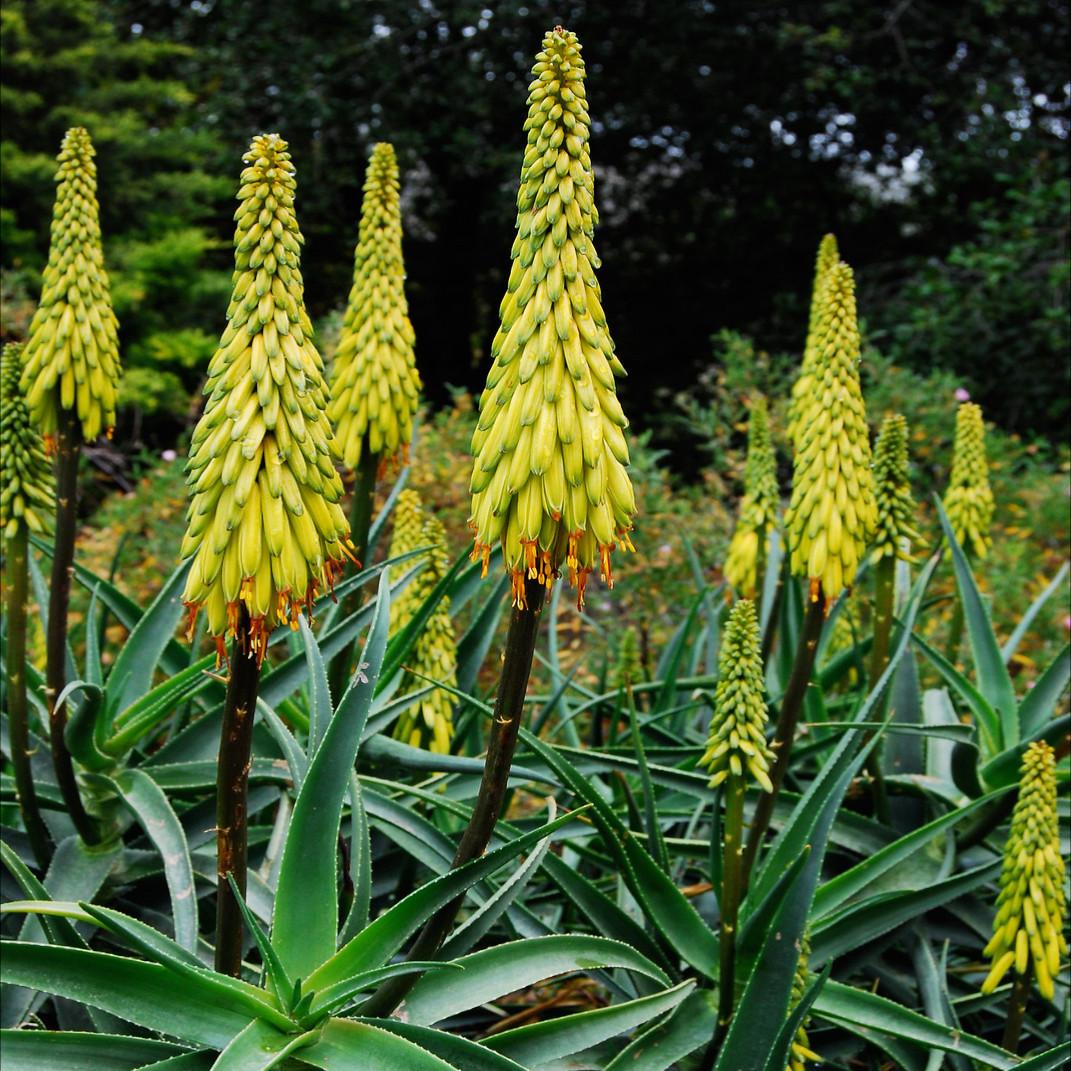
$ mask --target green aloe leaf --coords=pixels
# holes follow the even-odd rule
[[[1001,649],[1001,657],[1007,665],[1018,649],[1019,645],[1041,610],[1054,593],[1062,589],[1064,581],[1069,569],[1069,563],[1064,562],[1053,579],[1032,603],[1017,624],[1011,635]]]
[[[128,1036],[67,1031],[27,1030],[0,1030],[0,1050],[3,1054],[3,1071],[125,1071],[130,1071],[185,1052],[180,1046],[166,1042]]]
[[[212,1066],[212,1071],[268,1071],[286,1059],[288,1055],[308,1045],[316,1039],[317,1033],[313,1031],[297,1035],[281,1031],[261,1020],[254,1020],[225,1047]]]
[[[578,935],[550,935],[505,943],[455,959],[453,963],[465,969],[458,975],[448,972],[427,975],[417,982],[405,1000],[409,1021],[424,1025],[432,1025],[442,1020],[554,975],[566,972],[612,967],[628,968],[668,985],[670,981],[660,968],[624,944],[601,937]]]
[[[198,937],[198,904],[189,849],[183,828],[166,795],[147,773],[138,769],[127,769],[111,780],[125,804],[129,807],[160,855],[172,906],[172,917],[176,942],[191,952],[196,952]]]
[[[396,963],[366,971],[359,972],[344,980],[315,993],[310,1005],[309,1014],[313,1018],[335,1012],[352,1003],[357,995],[369,992],[385,980],[406,974],[430,972],[443,972],[448,974],[460,969],[452,962],[404,960]]]
[[[1017,1066],[1017,1071],[1058,1071],[1067,1067],[1068,1063],[1071,1059],[1071,1042],[1063,1042],[1045,1052],[1041,1053],[1026,1060]]]
[[[408,1040],[463,1071],[526,1071],[521,1065],[468,1039],[442,1031],[399,1021],[395,1019],[366,1019],[361,1021]]]
[[[503,597],[509,583],[508,575],[502,574],[496,583],[489,584],[489,590],[479,609],[474,612],[468,628],[457,644],[457,665],[456,674],[457,688],[464,693],[472,692],[475,687],[480,669],[494,640],[498,623],[506,605]]]
[[[325,1071],[355,1071],[366,1068],[378,1071],[468,1071],[463,1066],[450,1063],[398,1034],[364,1022],[334,1018],[326,1023],[316,1041],[301,1052],[301,1060]]]
[[[310,759],[314,756],[326,732],[332,717],[333,709],[326,666],[317,641],[305,616],[301,614],[300,621],[301,636],[306,660],[309,721],[309,729],[307,751]]]
[[[382,666],[387,639],[390,601],[389,574],[382,575],[369,634],[359,660],[360,668],[343,697],[314,757],[294,807],[283,853],[275,901],[271,942],[291,978],[305,978],[334,954],[336,946],[337,886],[336,844],[344,799],[359,745],[361,731]]]
[[[606,1065],[605,1071],[666,1071],[687,1055],[707,1046],[712,1038],[717,1019],[716,1000],[713,990],[703,989],[692,992],[673,1012],[671,1016],[646,1031],[629,1044]]]
[[[687,981],[661,992],[607,1007],[520,1027],[494,1035],[483,1042],[486,1047],[507,1056],[523,1065],[537,1065],[578,1053],[617,1035],[632,1030],[673,1009],[693,991],[695,981]]]
[[[40,902],[48,902],[51,898],[45,887],[5,841],[0,841],[0,860],[7,869],[28,899]],[[50,943],[67,945],[73,947],[86,947],[86,943],[66,918],[56,917],[42,919]]]
[[[1041,728],[1032,733],[1030,737],[1007,749],[984,765],[981,770],[981,776],[987,785],[1004,787],[1017,784],[1023,755],[1032,742],[1043,740],[1054,745],[1062,739],[1066,738],[1071,722],[1071,715],[1063,715],[1049,721]]]
[[[1071,644],[1064,647],[1026,695],[1019,707],[1019,722],[1022,740],[1031,739],[1048,724],[1059,700],[1071,679]]]

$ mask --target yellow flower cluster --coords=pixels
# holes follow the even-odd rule
[[[877,523],[869,435],[859,376],[860,344],[852,269],[842,261],[829,270],[816,337],[810,386],[803,400],[795,448],[793,489],[786,521],[793,573],[809,578],[813,600],[820,585],[828,605],[852,584],[870,534]]]
[[[34,533],[44,533],[50,529],[55,505],[55,488],[51,469],[40,439],[33,426],[20,387],[23,348],[21,344],[7,343],[0,354],[0,530],[6,538],[14,536],[22,526]]]
[[[752,403],[748,428],[748,450],[745,471],[745,493],[741,503],[739,517],[728,551],[724,567],[725,577],[740,594],[753,598],[763,578],[756,575],[760,549],[765,554],[770,534],[776,526],[780,496],[777,482],[776,461],[770,430],[766,399],[760,395]]]
[[[430,548],[426,564],[391,605],[390,629],[393,634],[405,627],[449,569],[445,530],[437,518],[424,510],[417,492],[403,489],[398,498],[394,512],[394,529],[390,550],[391,559],[421,548]],[[443,596],[424,626],[407,661],[407,667],[413,671],[402,688],[417,690],[426,688],[430,679],[456,689],[456,638],[449,612],[449,598]],[[445,689],[436,687],[399,716],[393,735],[407,743],[438,753],[449,754],[453,729],[454,695]]]
[[[421,386],[414,355],[414,336],[405,295],[398,169],[393,147],[388,142],[375,145],[367,168],[352,287],[334,362],[328,413],[334,427],[345,466],[356,469],[365,451],[386,460],[408,449]]]
[[[991,993],[1013,965],[1017,973],[1024,976],[1032,965],[1040,993],[1048,1000],[1054,999],[1054,978],[1058,975],[1060,960],[1069,954],[1064,930],[1067,914],[1064,886],[1065,870],[1060,851],[1056,797],[1055,754],[1050,744],[1036,741],[1026,749],[1021,770],[1018,799],[1013,813],[1010,832],[1005,846],[993,935],[984,951],[992,960],[992,968],[982,986],[982,993]]]
[[[84,440],[90,442],[114,427],[120,369],[117,336],[118,324],[112,308],[108,278],[104,265],[96,190],[95,152],[86,129],[75,127],[66,132],[58,158],[57,193],[54,207],[48,264],[44,272],[42,296],[30,325],[24,358],[22,387],[36,423],[49,442],[58,427],[58,409],[76,410]]]
[[[480,402],[480,415],[471,446],[475,461],[471,482],[474,559],[487,562],[493,545],[501,541],[517,607],[525,605],[525,578],[550,586],[564,560],[581,604],[587,577],[597,566],[612,585],[610,557],[617,545],[632,549],[628,534],[636,505],[627,470],[629,455],[624,433],[627,422],[616,394],[615,376],[624,374],[608,331],[595,272],[600,263],[592,241],[597,217],[589,147],[589,119],[580,46],[574,34],[559,28],[547,34],[535,63],[528,98],[527,140],[518,195],[517,229],[507,290],[500,307],[500,327],[491,346],[493,361]]]
[[[811,1049],[807,1028],[807,1021],[805,1018],[798,1028],[790,1047],[786,1071],[805,1071],[807,1061],[820,1065],[823,1059]],[[809,939],[805,934],[801,942],[801,952],[792,986],[789,1011],[793,1010],[802,999],[810,979],[809,962],[811,948]]]
[[[761,654],[761,636],[753,601],[741,599],[734,605],[723,635],[719,661],[719,674],[707,748],[699,763],[711,773],[710,786],[715,788],[730,776],[741,777],[746,769],[767,793],[773,790],[768,771],[775,758],[765,738],[767,711]]]
[[[875,534],[872,541],[872,559],[875,563],[885,556],[911,560],[906,546],[920,538],[913,521],[915,509],[911,494],[908,470],[908,428],[905,418],[899,414],[893,414],[885,418],[874,451],[874,480],[877,511]]]
[[[351,551],[331,428],[325,414],[327,389],[304,303],[300,259],[301,237],[294,209],[295,176],[286,141],[274,134],[256,136],[244,158],[236,219],[234,284],[227,325],[208,370],[206,408],[193,433],[187,469],[191,500],[181,557],[195,556],[183,596],[192,624],[201,605],[207,610],[209,630],[222,653],[224,633],[246,642],[238,628],[242,605],[249,614],[248,653],[263,659],[270,630],[281,620],[296,628],[300,609],[309,607],[317,593],[330,588]]]
[[[980,558],[985,557],[991,544],[990,531],[995,504],[989,483],[985,444],[985,431],[981,408],[977,404],[968,402],[960,405],[957,415],[952,468],[949,487],[944,498],[944,505],[952,528],[957,540],[965,550]]]

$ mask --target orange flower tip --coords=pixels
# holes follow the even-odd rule
[[[810,602],[817,602],[821,593],[821,579],[817,577],[811,577],[809,580],[809,592],[808,596]]]
[[[51,457],[55,456],[56,450],[56,440],[54,436],[50,434],[45,434],[43,437],[43,444],[45,453],[47,457]]]
[[[216,636],[214,639],[216,650],[216,660],[215,665],[217,669],[226,664],[229,670],[230,663],[227,654],[225,640],[223,636]]]
[[[105,436],[108,441],[112,441],[114,436],[114,426],[109,426],[105,431]]]
[[[519,569],[515,569],[510,572],[510,576],[512,593],[512,606],[517,609],[522,610],[527,609],[526,593],[525,588],[525,575],[523,570]]]
[[[185,633],[186,642],[192,642],[194,634],[196,622],[200,607],[199,603],[189,602],[182,603],[186,607],[187,615],[187,627]]]

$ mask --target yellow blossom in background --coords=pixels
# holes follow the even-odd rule
[[[1033,968],[1040,994],[1050,1001],[1054,999],[1054,979],[1058,976],[1061,957],[1069,955],[1064,929],[1066,924],[1065,869],[1060,850],[1056,797],[1055,753],[1048,743],[1034,742],[1026,749],[1021,770],[1019,791],[1004,852],[993,934],[983,953],[992,960],[992,967],[981,988],[983,993],[992,993],[1011,967],[1021,976]]]
[[[430,548],[424,568],[411,580],[391,606],[390,630],[392,635],[404,628],[449,570],[450,561],[446,551],[446,534],[440,520],[423,509],[418,492],[404,489],[399,495],[394,511],[394,528],[389,557],[394,558],[422,548]],[[420,633],[405,665],[410,669],[403,690],[421,690],[433,680],[456,689],[456,638],[449,612],[449,598],[444,596],[435,607]],[[400,715],[393,736],[408,743],[439,753],[449,753],[453,729],[454,694],[437,686]],[[409,568],[417,562],[409,561],[403,568]]]
[[[724,568],[725,577],[740,594],[753,598],[763,578],[756,575],[760,549],[765,557],[771,532],[775,529],[780,498],[777,481],[776,460],[770,430],[766,399],[760,395],[752,403],[748,427],[748,450],[745,471],[745,493],[741,503],[739,517],[729,548]]]
[[[852,584],[868,540],[877,522],[868,428],[859,377],[860,343],[852,269],[841,261],[830,270],[816,336],[814,365],[808,392],[802,400],[801,423],[795,446],[792,497],[785,521],[793,574],[809,578],[813,599],[820,583],[827,605]]]
[[[944,505],[949,521],[957,540],[965,550],[979,558],[985,558],[992,543],[990,531],[995,505],[989,483],[985,444],[985,430],[981,408],[975,403],[967,402],[960,405],[957,411],[956,428],[950,484],[944,498]]]
[[[821,321],[826,283],[830,272],[840,259],[837,241],[833,234],[826,234],[821,240],[817,251],[810,306],[807,333],[799,375],[793,387],[788,409],[786,434],[790,443],[795,447],[806,399],[811,387],[819,325]]]
[[[87,130],[76,126],[66,132],[58,158],[57,192],[54,206],[48,264],[44,270],[41,300],[30,324],[21,385],[37,425],[49,440],[58,428],[58,409],[75,410],[86,443],[113,429],[120,369],[117,335],[118,327],[111,301],[108,277],[104,265],[96,190],[95,152]]]
[[[710,786],[715,787],[731,776],[742,777],[746,770],[765,792],[773,791],[768,771],[775,758],[765,738],[767,710],[761,653],[761,638],[754,602],[741,598],[734,605],[724,632],[719,657],[719,676],[706,751],[698,763],[710,772]]]
[[[501,541],[517,607],[525,606],[525,578],[550,586],[564,561],[581,603],[588,576],[597,567],[612,586],[611,552],[619,546],[632,549],[628,535],[636,504],[627,470],[629,455],[624,433],[627,423],[616,394],[615,376],[624,374],[606,325],[595,270],[600,264],[592,241],[598,214],[594,203],[584,65],[576,35],[559,27],[545,36],[529,88],[528,141],[522,165],[512,268],[500,311],[501,325],[491,345],[493,361],[481,399],[479,420],[470,445],[475,459],[471,481],[474,558],[487,562],[493,545]]]
[[[874,479],[877,516],[875,533],[872,542],[872,559],[875,563],[885,556],[910,561],[909,546],[920,538],[914,527],[915,506],[911,494],[908,470],[908,430],[905,418],[899,414],[893,414],[885,418],[874,451]]]
[[[0,530],[6,538],[14,536],[21,526],[34,534],[45,534],[51,529],[55,503],[55,489],[51,466],[45,454],[40,435],[33,425],[20,388],[23,345],[16,343],[7,343],[0,354]]]
[[[294,210],[295,176],[286,142],[276,134],[258,135],[245,155],[236,215],[234,285],[227,326],[208,368],[207,403],[192,438],[187,469],[191,499],[181,557],[194,557],[183,597],[192,621],[202,606],[206,609],[209,629],[222,652],[223,634],[237,635],[242,606],[249,614],[249,653],[263,659],[270,630],[281,621],[296,629],[301,608],[308,610],[317,594],[330,589],[349,552],[348,526],[341,507],[342,483],[335,466],[335,444],[326,413],[327,389],[304,303],[300,259],[302,239]]]
[[[386,142],[375,145],[367,168],[352,287],[334,362],[328,410],[345,466],[356,469],[365,450],[385,460],[408,449],[421,386],[414,355],[414,332],[408,316],[403,258],[398,169],[393,147]]]
[[[786,1071],[804,1071],[808,1062],[821,1064],[822,1058],[811,1049],[807,1029],[806,1017],[798,1027],[790,1048]],[[803,998],[810,980],[809,961],[811,950],[810,940],[805,933],[801,942],[801,951],[793,981],[789,1009],[790,1013]]]

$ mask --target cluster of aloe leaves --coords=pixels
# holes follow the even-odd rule
[[[179,568],[144,612],[107,581],[78,568],[76,578],[90,594],[83,658],[70,660],[68,743],[109,836],[91,849],[80,843],[64,814],[41,739],[34,770],[57,851],[39,879],[3,776],[3,1067],[249,1071],[278,1067],[405,1069],[698,1069],[714,1032],[718,978],[719,795],[696,764],[705,742],[725,602],[697,573],[697,596],[648,679],[591,689],[562,667],[555,629],[548,629],[540,680],[510,780],[524,816],[499,821],[490,851],[456,870],[450,864],[480,778],[482,722],[491,709],[479,692],[479,671],[494,646],[506,581],[483,584],[462,554],[407,628],[388,640],[389,601],[423,565],[421,551],[350,576],[336,594],[366,589],[365,605],[348,616],[325,599],[297,634],[280,629],[261,683],[250,794],[250,862],[244,978],[215,973],[205,920],[215,881],[212,795],[222,684],[209,657],[176,638],[184,571]],[[1065,579],[1063,569],[1001,647],[969,565],[945,527],[968,630],[972,672],[964,675],[919,635],[925,615],[942,611],[926,594],[940,554],[915,573],[899,565],[900,610],[889,663],[879,681],[866,681],[867,638],[818,663],[805,705],[805,728],[739,917],[737,1012],[713,1066],[722,1071],[782,1071],[797,1027],[809,1016],[811,1043],[830,1067],[1057,1069],[1067,1060],[1068,983],[1059,979],[1055,1004],[1033,998],[1025,1028],[1031,1057],[1023,1063],[996,1044],[1009,985],[986,997],[977,992],[1020,755],[1030,740],[1065,738],[1070,718],[1060,712],[1071,669],[1067,647],[1022,696],[1006,668],[1030,622]],[[443,594],[465,626],[459,646],[457,740],[453,755],[431,755],[383,732],[421,692],[398,695],[401,666],[422,624]],[[766,669],[772,710],[784,689],[804,610],[799,592],[771,554],[761,616],[780,638]],[[496,1001],[561,974],[590,975],[598,997],[583,1009],[507,1019]],[[408,942],[430,916],[464,893],[461,920],[433,962],[404,959]],[[417,974],[399,1018],[364,1018],[361,1004],[386,978]],[[362,670],[333,702],[326,664],[363,633]],[[891,821],[869,818],[870,756],[882,764]],[[790,988],[805,933],[811,942],[811,980],[795,1005]],[[110,616],[129,632],[105,673],[101,639]],[[918,677],[926,662],[945,686],[921,690]],[[378,538],[405,477],[404,472],[371,534]]]

